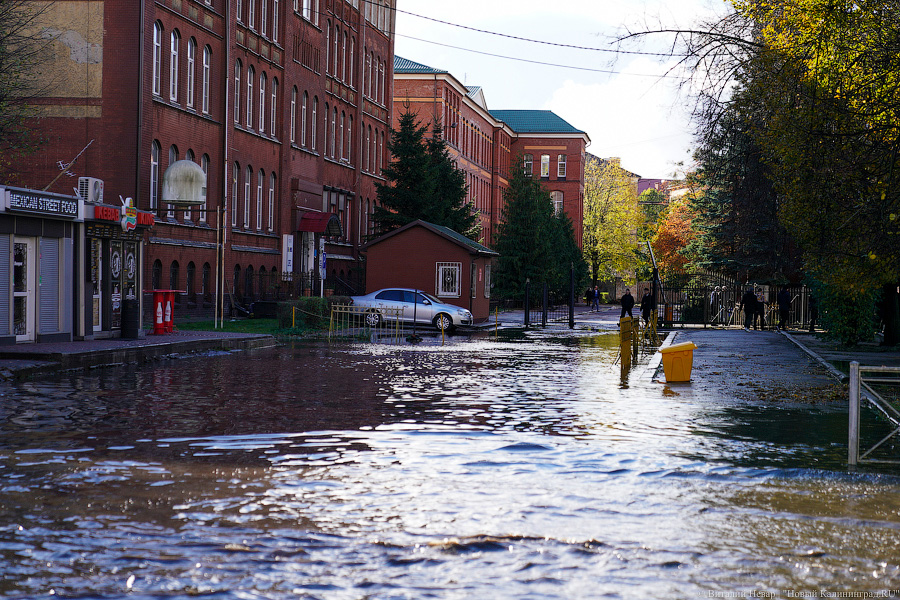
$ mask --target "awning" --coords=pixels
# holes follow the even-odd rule
[[[333,236],[343,237],[341,222],[339,218],[336,214],[319,212],[304,212],[301,217],[297,229],[300,232],[309,232]]]

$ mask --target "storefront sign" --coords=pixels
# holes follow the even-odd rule
[[[94,220],[105,221],[118,223],[121,227],[126,232],[135,230],[137,226],[148,227],[152,227],[155,223],[154,215],[152,213],[140,212],[133,206],[131,198],[126,198],[124,207],[118,208],[110,206],[94,206]]]
[[[75,219],[78,215],[78,199],[72,199],[14,190],[9,190],[9,209],[41,214]]]

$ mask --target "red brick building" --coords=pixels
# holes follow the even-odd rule
[[[41,101],[35,125],[48,143],[22,163],[21,183],[41,189],[60,173],[59,161],[66,163],[87,147],[69,171],[102,180],[106,203],[117,203],[118,196],[134,198],[137,208],[156,212],[156,224],[146,239],[145,281],[148,287],[186,290],[187,302],[211,306],[218,278],[225,281],[225,294],[243,303],[259,298],[276,286],[317,286],[321,252],[327,253],[326,286],[340,293],[363,289],[358,249],[370,229],[376,182],[387,159],[385,144],[391,125],[394,0],[137,0],[133,2],[70,1],[51,4],[37,26],[56,35],[49,73],[57,87]],[[182,158],[198,163],[207,174],[206,203],[201,209],[177,210],[163,202],[162,187],[166,167]],[[74,180],[63,175],[50,190],[71,194]],[[321,212],[335,214],[335,218],[303,218]],[[224,243],[223,260],[216,260],[220,236]]]
[[[503,190],[508,186],[509,170],[514,161],[522,159],[527,172],[545,183],[558,210],[563,210],[572,219],[577,243],[581,245],[583,224],[584,170],[586,145],[591,141],[586,133],[577,129],[551,111],[541,110],[489,110],[481,87],[466,87],[450,73],[395,56],[394,63],[394,117],[408,110],[417,115],[422,125],[430,125],[436,119],[441,125],[452,156],[458,167],[466,173],[470,200],[475,206],[481,217],[483,235],[480,241],[488,247],[492,246],[503,208]]]

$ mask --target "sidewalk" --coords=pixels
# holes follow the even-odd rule
[[[0,346],[0,380],[11,379],[23,379],[36,375],[51,374],[62,371],[112,365],[145,362],[169,355],[216,351],[240,350],[272,346],[277,343],[274,337],[267,335],[234,333],[213,331],[179,331],[164,335],[150,335],[136,340],[116,338],[84,341],[26,344]]]

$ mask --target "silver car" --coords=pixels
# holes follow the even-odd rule
[[[469,326],[473,324],[473,315],[469,310],[450,304],[443,303],[435,297],[419,290],[404,288],[386,288],[366,295],[350,297],[354,305],[366,310],[366,318],[368,325],[376,327],[386,319],[394,319],[394,314],[390,314],[380,309],[401,309],[401,320],[421,324],[430,324],[442,330],[451,330],[460,326]]]

